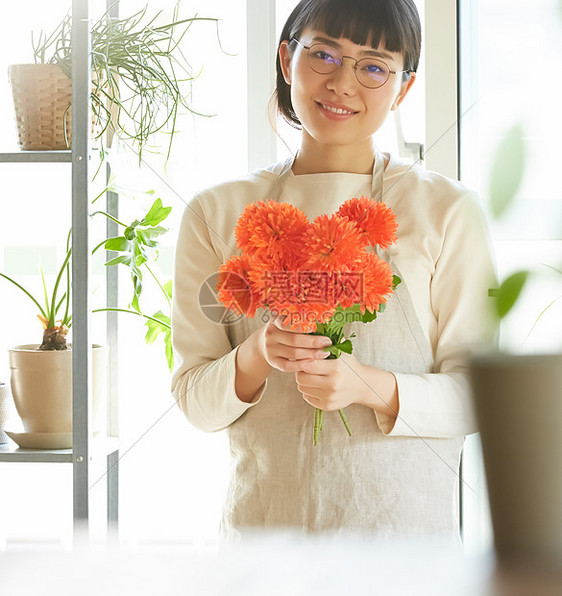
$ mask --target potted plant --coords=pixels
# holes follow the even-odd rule
[[[114,18],[107,12],[91,27],[91,54],[92,84],[91,103],[94,120],[99,129],[96,135],[100,140],[107,129],[117,131],[122,138],[133,140],[138,148],[139,158],[151,134],[163,130],[174,130],[177,115],[182,110],[200,114],[191,107],[189,90],[184,87],[194,78],[187,62],[178,46],[195,21],[218,21],[214,18],[199,17],[179,18],[179,3],[175,8],[170,22],[159,23],[159,13],[148,19],[147,7],[127,18]],[[71,32],[71,17],[68,13],[55,30],[48,34],[41,32],[37,40],[33,40],[34,64],[14,65],[9,68],[20,147],[25,150],[70,149],[71,131],[71,69],[72,55]],[[171,147],[172,133],[168,147],[168,156]]]
[[[43,328],[42,342],[38,344],[17,346],[9,350],[12,392],[16,408],[22,420],[26,433],[65,433],[69,436],[72,431],[72,356],[67,337],[72,326],[71,301],[71,232],[66,240],[66,253],[52,288],[48,290],[42,270],[43,302],[15,279],[0,272],[0,277],[19,289],[37,308],[37,316]],[[91,215],[109,217],[124,229],[122,235],[102,240],[93,250],[93,255],[101,249],[118,251],[119,255],[107,262],[107,266],[125,265],[130,269],[133,286],[133,297],[128,308],[97,308],[94,313],[110,310],[129,313],[144,318],[148,327],[146,341],[151,342],[163,333],[168,366],[172,367],[170,312],[171,282],[161,283],[150,266],[157,257],[158,237],[168,230],[160,225],[169,215],[172,207],[164,207],[158,197],[143,217],[128,224],[123,223],[104,211],[94,211]],[[92,392],[93,396],[94,432],[102,430],[104,422],[105,375],[107,352],[106,346],[92,345]],[[165,305],[163,309],[151,315],[142,312],[140,302],[142,291],[143,271],[148,272],[161,290]]]
[[[516,561],[560,565],[562,561],[562,519],[559,511],[562,500],[562,483],[560,476],[562,445],[562,354],[515,354],[504,351],[479,355],[471,361],[471,379],[484,460],[496,552],[501,563]],[[499,146],[492,172],[490,194],[492,211],[496,217],[501,217],[516,195],[523,176],[525,158],[522,128],[517,125],[509,131]],[[495,315],[498,323],[511,311],[531,277],[530,270],[521,270],[510,275],[493,291]],[[553,305],[552,301],[542,312],[539,318]]]

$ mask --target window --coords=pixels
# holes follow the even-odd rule
[[[560,62],[550,57],[561,32],[552,16],[556,0],[539,0],[531,16],[523,0],[491,0],[486,3],[462,0],[460,15],[462,113],[478,99],[460,122],[460,171],[463,182],[486,196],[485,180],[494,146],[507,125],[521,117],[527,123],[533,150],[526,182],[509,222],[493,227],[502,275],[523,262],[560,261],[562,227],[554,224],[562,199],[559,187],[550,182],[556,169],[558,135],[548,114],[556,114],[559,94],[552,68]],[[160,264],[163,275],[170,275],[175,235],[182,209],[198,189],[284,157],[295,148],[295,136],[288,127],[281,130],[287,146],[269,131],[266,106],[273,88],[273,63],[280,28],[297,0],[192,0],[183,7],[184,13],[219,17],[220,50],[213,25],[193,26],[182,49],[200,75],[193,85],[193,107],[214,117],[183,117],[170,161],[165,168],[162,156],[145,154],[146,165],[139,172],[133,152],[125,150],[118,156],[120,184],[138,191],[152,189],[174,208],[173,228],[163,247]],[[189,542],[202,545],[214,540],[229,471],[228,450],[225,433],[208,435],[192,429],[169,397],[169,378],[160,345],[144,346],[144,329],[125,315],[119,320],[120,344],[120,533],[126,544]],[[453,177],[457,175],[457,105],[456,16],[455,3],[417,1],[424,27],[422,61],[415,86],[401,108],[404,141],[422,143],[427,150],[425,166]],[[0,512],[11,511],[5,536],[0,530],[0,545],[21,539],[65,540],[71,531],[70,467],[50,467],[38,478],[28,465],[4,464],[1,471],[15,490],[0,494]],[[2,176],[6,198],[2,202],[2,215],[31,222],[24,235],[13,229],[1,237],[0,267],[34,279],[28,255],[41,254],[46,270],[60,249],[53,238],[26,216],[25,205],[47,205],[51,211],[64,211],[68,202],[60,193],[57,173],[51,166],[39,175],[35,165],[32,176],[20,165]],[[46,3],[32,0],[9,8],[13,22],[24,25],[4,28],[1,38],[0,71],[10,63],[31,61],[27,30],[51,29],[68,9],[68,0]],[[24,325],[12,316],[1,329],[0,352],[36,336],[32,308]],[[489,539],[486,512],[478,506],[470,508],[465,497],[465,538],[482,545]],[[18,507],[25,485],[32,492],[48,488],[49,505],[28,523],[29,511]],[[396,122],[390,117],[376,141],[382,149],[397,153],[400,145]],[[475,458],[462,473],[481,498],[482,467]],[[0,77],[0,106],[4,115],[12,113],[8,87]],[[16,139],[8,117],[0,119],[0,139]],[[140,9],[137,0],[121,0],[120,14],[130,14]],[[151,1],[148,11],[170,10],[176,0]],[[122,273],[121,301],[128,301],[128,274]],[[532,77],[527,85],[520,84],[521,65]],[[7,361],[0,361],[0,377],[8,377]],[[534,302],[533,321],[542,305]],[[514,53],[513,38],[519,41]],[[61,532],[59,520],[66,520]]]
[[[460,4],[461,63],[460,80],[461,87],[460,160],[461,181],[480,192],[484,208],[488,210],[488,184],[495,151],[501,138],[512,125],[520,123],[524,129],[526,152],[524,179],[515,203],[500,221],[489,218],[495,249],[500,280],[519,268],[531,268],[541,273],[531,280],[518,305],[501,326],[501,347],[513,352],[528,352],[560,350],[560,337],[552,329],[559,329],[562,322],[562,305],[558,301],[537,321],[543,309],[560,295],[560,277],[545,265],[560,267],[562,252],[562,190],[557,182],[562,128],[559,106],[562,87],[556,72],[561,56],[559,39],[562,31],[562,14],[556,0],[540,0],[531,6],[523,0],[490,0],[486,2],[463,0]],[[479,495],[479,499],[465,491],[466,536],[472,549],[478,550],[488,545],[491,539],[482,466],[477,439],[472,436],[467,442],[464,475]]]

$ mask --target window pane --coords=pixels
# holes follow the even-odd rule
[[[523,181],[515,203],[498,222],[489,217],[496,245],[500,280],[515,270],[525,267],[535,268],[542,273],[532,281],[515,311],[505,322],[502,342],[510,349],[528,351],[560,347],[560,340],[548,339],[541,332],[542,325],[560,325],[562,319],[556,304],[539,322],[527,339],[539,314],[559,293],[562,284],[544,264],[559,266],[562,234],[562,188],[558,181],[562,119],[559,114],[562,83],[558,74],[562,51],[560,40],[562,32],[562,14],[557,0],[539,0],[531,6],[524,0],[490,0],[484,3],[464,2],[462,77],[463,112],[467,112],[461,122],[461,169],[463,182],[479,191],[486,207],[489,199],[488,185],[494,156],[501,138],[512,125],[519,123],[524,127],[526,154]]]

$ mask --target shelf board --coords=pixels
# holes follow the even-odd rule
[[[61,449],[57,450],[47,449],[24,449],[20,448],[10,439],[8,443],[0,445],[0,462],[26,462],[49,463],[71,463],[73,460],[73,453],[72,449]],[[119,450],[119,441],[117,437],[110,437],[96,438],[95,436],[92,443],[94,455],[108,455]]]
[[[11,163],[27,163],[32,162],[36,163],[41,162],[47,163],[66,162],[70,163],[72,160],[72,154],[70,150],[52,151],[16,151],[9,152],[0,152],[0,162]]]

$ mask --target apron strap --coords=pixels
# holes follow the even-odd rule
[[[375,157],[373,169],[371,198],[378,202],[382,201],[383,193],[384,160],[383,154],[375,146]]]

